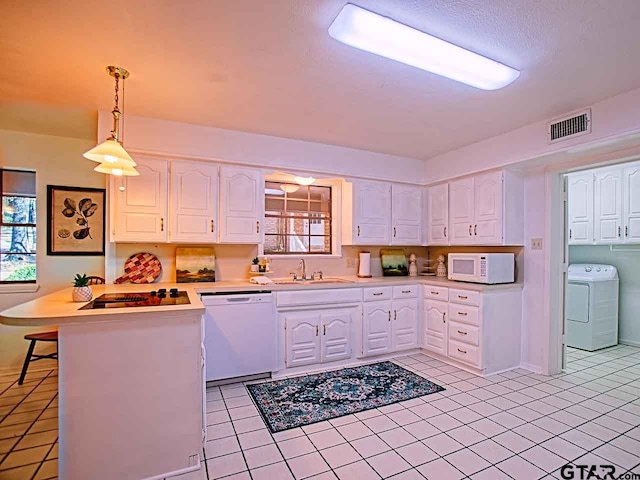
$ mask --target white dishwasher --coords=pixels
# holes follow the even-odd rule
[[[246,291],[242,292],[224,293],[204,292],[200,293],[202,301],[206,308],[205,319],[205,336],[204,341],[206,360],[206,381],[214,381],[259,374],[269,374],[275,370],[277,345],[276,335],[277,329],[272,296],[270,291]]]

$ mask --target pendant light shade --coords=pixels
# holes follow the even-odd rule
[[[136,176],[140,175],[139,173],[133,166],[116,162],[103,162],[94,168],[94,171],[101,173],[108,174],[116,176]]]
[[[108,139],[85,153],[83,156],[92,161],[100,163],[120,163],[124,165],[136,166],[136,163],[120,143],[112,139]]]
[[[113,66],[109,66],[106,68],[108,75],[115,77],[115,105],[112,113],[114,122],[110,137],[105,141],[83,154],[84,157],[100,164],[93,170],[97,172],[118,176],[136,176],[140,174],[135,170],[136,163],[122,145],[120,137],[120,128],[119,121],[122,114],[118,106],[119,96],[119,82],[121,78],[123,82],[123,97],[124,95],[124,80],[129,76],[129,72],[121,67]]]
[[[300,185],[304,186],[308,186],[314,183],[316,179],[313,177],[308,177],[294,176],[294,181]]]

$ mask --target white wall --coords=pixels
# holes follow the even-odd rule
[[[62,137],[29,133],[7,130],[0,130],[0,166],[4,168],[18,168],[35,170],[37,186],[37,278],[39,289],[34,293],[0,293],[0,311],[70,285],[76,273],[85,273],[99,275],[104,275],[104,256],[79,257],[67,256],[46,256],[46,231],[47,221],[46,188],[47,184],[100,188],[105,188],[105,176],[91,171],[95,164],[83,158],[81,154],[96,144],[92,140]],[[15,371],[21,367],[28,344],[23,338],[26,333],[40,330],[36,328],[12,327],[0,324],[0,374],[7,371]],[[34,364],[32,368],[38,368],[39,364]]]
[[[619,316],[619,341],[640,346],[640,251],[611,251],[609,246],[603,245],[595,246],[569,246],[569,257],[570,263],[593,263],[610,264],[616,266],[620,275]]]
[[[275,169],[298,170],[328,176],[334,175],[362,177],[422,184],[424,175],[424,164],[420,160],[343,147],[202,126],[126,115],[124,143],[129,152],[140,151],[231,162]],[[112,123],[111,112],[99,112],[98,123],[98,139],[108,138]]]

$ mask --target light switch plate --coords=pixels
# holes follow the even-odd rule
[[[543,240],[542,238],[532,238],[531,241],[531,249],[534,250],[542,250]]]

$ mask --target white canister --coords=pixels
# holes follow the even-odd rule
[[[358,277],[367,278],[371,277],[371,261],[370,263],[371,256],[370,252],[359,252],[359,264]]]

